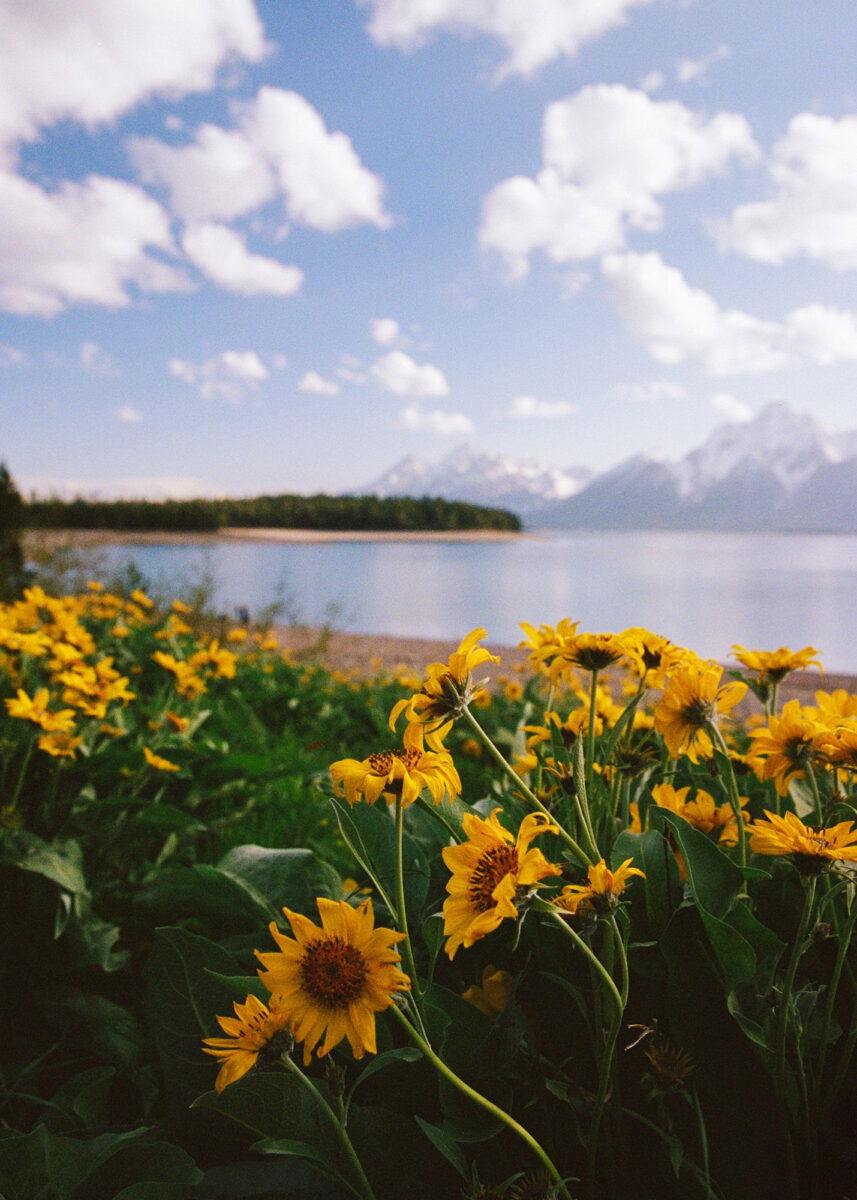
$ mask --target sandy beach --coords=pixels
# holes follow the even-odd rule
[[[83,547],[115,544],[130,545],[211,545],[240,541],[276,542],[298,544],[348,542],[504,542],[537,535],[497,530],[401,531],[320,530],[300,529],[224,527],[215,532],[176,531],[50,530],[26,530],[22,537],[25,553],[29,544],[37,543],[41,546],[70,545]]]

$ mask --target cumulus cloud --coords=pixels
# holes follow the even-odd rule
[[[615,394],[618,399],[635,404],[660,404],[666,402],[679,401],[686,398],[687,392],[684,386],[674,381],[659,379],[643,383],[620,383],[615,389]]]
[[[195,388],[205,400],[224,400],[230,403],[239,403],[249,390],[268,378],[268,370],[256,352],[228,350],[199,364],[177,358],[171,359],[169,363],[170,374]]]
[[[816,304],[791,311],[782,322],[763,320],[740,310],[723,310],[711,295],[690,285],[679,270],[665,263],[656,252],[644,254],[612,254],[603,259],[603,270],[617,309],[632,336],[644,345],[654,360],[670,365],[696,359],[713,376],[762,374],[785,367],[804,357],[822,365],[857,359],[857,314]]]
[[[340,385],[334,380],[326,379],[312,369],[302,376],[297,387],[303,392],[323,396],[334,396],[340,393]]]
[[[39,128],[65,118],[90,126],[113,120],[153,95],[176,97],[213,87],[220,64],[235,59],[259,61],[265,53],[264,31],[252,0],[194,0],[193,4],[157,3],[146,0],[85,0],[57,4],[51,0],[0,0],[0,25],[4,30],[0,48],[0,142],[34,138]]]
[[[18,348],[7,344],[0,344],[0,367],[22,365],[26,360],[26,354]]]
[[[190,227],[183,236],[182,245],[189,258],[212,281],[229,290],[247,296],[263,294],[285,296],[294,294],[300,289],[304,276],[300,268],[248,251],[243,237],[225,225],[206,223]]]
[[[197,131],[194,141],[182,146],[172,146],[153,138],[130,139],[127,147],[144,181],[164,186],[168,190],[172,209],[181,219],[190,221],[229,220],[251,212],[279,196],[291,221],[331,234],[366,222],[385,229],[392,223],[383,203],[384,183],[363,165],[347,134],[329,131],[317,110],[299,93],[273,87],[262,87],[252,101],[234,107],[235,128],[229,130],[205,123]]]
[[[499,78],[510,74],[531,75],[545,64],[561,56],[574,57],[581,47],[626,21],[632,9],[650,0],[359,0],[360,5],[371,9],[368,31],[378,44],[410,51],[423,45],[435,34],[446,31],[465,34],[482,33],[498,38],[506,46],[508,57],[498,74]]]
[[[751,420],[753,415],[753,410],[748,404],[730,393],[718,392],[710,396],[710,404],[719,412],[732,421],[742,423]]]
[[[376,343],[382,346],[388,346],[393,344],[397,340],[400,335],[400,326],[398,322],[391,318],[375,318],[371,324],[371,336]]]
[[[556,263],[589,259],[624,247],[629,229],[658,230],[664,217],[658,197],[690,187],[726,170],[733,160],[752,162],[759,154],[746,120],[739,114],[719,113],[707,120],[674,101],[654,101],[646,93],[619,85],[598,84],[586,87],[576,94],[546,107],[542,127],[543,168],[536,177],[514,176],[501,182],[484,197],[479,238],[482,248],[499,254],[511,279],[521,278],[528,272],[530,255],[539,249]]]
[[[114,412],[117,418],[122,421],[128,423],[134,423],[138,422],[142,419],[142,415],[139,411],[129,404],[125,404],[116,408]]]
[[[449,387],[443,372],[432,364],[419,364],[412,358],[401,350],[393,350],[375,362],[371,368],[371,374],[384,389],[394,395],[421,398],[449,395]]]
[[[579,407],[575,404],[565,401],[550,402],[541,400],[531,395],[519,395],[513,399],[508,410],[508,416],[513,419],[556,419],[579,411]]]
[[[84,370],[104,378],[119,376],[119,372],[109,355],[96,343],[92,341],[87,341],[81,344],[80,353],[80,363]]]
[[[837,270],[857,269],[857,116],[852,114],[839,119],[803,112],[793,118],[784,137],[774,146],[768,166],[772,195],[767,199],[738,206],[728,219],[709,223],[721,250],[731,250],[757,261],[776,264],[802,255],[825,263]]]
[[[18,315],[52,317],[71,304],[89,303],[115,308],[130,304],[129,285],[155,292],[179,290],[188,286],[183,274],[149,252],[174,252],[169,220],[161,207],[140,189],[126,182],[93,175],[80,182],[65,182],[50,193],[13,172],[0,170],[0,308]]]
[[[699,59],[681,59],[676,66],[676,77],[680,83],[685,83],[702,81],[712,66],[721,61],[731,57],[731,49],[726,45],[722,44],[707,55]]]
[[[427,433],[443,436],[467,434],[472,433],[475,427],[471,419],[462,413],[439,410],[422,410],[415,404],[410,404],[399,414],[398,426],[407,430]]]

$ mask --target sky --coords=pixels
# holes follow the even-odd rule
[[[24,492],[148,497],[359,490],[409,453],[434,462],[464,445],[554,465],[605,469],[642,450],[680,457],[726,420],[747,420],[773,398],[836,428],[857,428],[857,7],[840,0],[318,0],[0,0],[0,455]]]

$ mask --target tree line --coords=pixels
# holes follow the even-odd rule
[[[143,499],[111,500],[33,498],[23,503],[22,526],[38,529],[87,529],[121,531],[215,531],[222,527],[255,528],[294,528],[342,531],[448,531],[485,530],[520,531],[521,521],[507,510],[430,497],[415,498],[405,497],[349,496],[280,494],[236,499],[200,499],[151,501]]]

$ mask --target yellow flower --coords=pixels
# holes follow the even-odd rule
[[[687,800],[691,790],[690,786],[677,789],[668,783],[652,786],[652,797],[656,805],[675,812],[695,828],[709,835],[719,830],[719,841],[732,845],[738,841],[737,820],[729,802],[718,806],[714,798],[706,790],[698,789],[693,799]],[[631,808],[632,819],[631,832],[641,832],[637,803],[632,803]],[[749,802],[748,797],[740,797],[742,812]]]
[[[543,624],[537,629],[527,622],[520,622],[521,627],[527,636],[519,645],[519,649],[530,649],[529,660],[533,665],[542,668],[549,664],[560,652],[561,648],[568,640],[576,635],[579,622],[573,622],[567,618],[563,618],[556,627]]]
[[[270,1008],[251,993],[243,1004],[234,1001],[234,1017],[216,1017],[227,1038],[212,1037],[204,1039],[204,1052],[217,1058],[222,1064],[215,1082],[215,1091],[219,1093],[249,1072],[266,1052],[275,1059],[280,1051],[290,1049],[292,1037],[286,1033],[289,1019],[273,997]]]
[[[284,908],[295,938],[284,936],[272,921],[270,931],[280,950],[274,953],[256,953],[264,969],[258,973],[265,987],[276,997],[277,1008],[287,1016],[294,1036],[304,1047],[304,1062],[307,1066],[318,1043],[325,1038],[317,1056],[325,1055],[346,1037],[356,1058],[361,1058],[365,1052],[376,1053],[375,1014],[391,1006],[395,993],[410,988],[409,978],[399,970],[400,955],[393,947],[406,936],[388,927],[375,928],[372,901],[367,899],[355,909],[344,901],[317,898],[321,927],[300,913]]]
[[[847,821],[828,828],[817,828],[804,825],[794,813],[788,812],[781,816],[766,810],[764,820],[757,820],[748,826],[751,849],[758,854],[780,856],[793,855],[798,869],[808,873],[818,873],[834,861],[857,861],[857,825]]]
[[[672,757],[685,754],[695,763],[700,756],[711,757],[712,745],[708,730],[718,714],[728,711],[744,698],[748,685],[737,681],[718,687],[723,669],[713,663],[689,663],[679,667],[668,677],[666,687],[654,711],[654,727],[662,736]]]
[[[154,607],[154,601],[144,592],[140,589],[135,589],[130,594],[129,599],[144,609],[150,609]]]
[[[638,876],[645,878],[644,872],[630,865],[634,859],[628,857],[614,872],[609,869],[603,859],[588,868],[588,883],[584,885],[566,885],[556,900],[557,907],[575,915],[579,908],[608,911],[618,903],[618,898],[622,893],[631,877]]]
[[[461,752],[469,757],[480,758],[483,753],[483,747],[481,743],[474,738],[465,738],[460,745]]]
[[[178,599],[174,599],[171,603],[171,608],[173,612],[182,615],[188,614],[192,612],[191,606]]]
[[[830,693],[820,690],[815,692],[816,703],[819,717],[834,724],[839,718],[857,717],[857,694],[847,692],[845,689],[836,689]]]
[[[180,715],[168,710],[165,714],[166,718],[176,731],[180,733],[184,733],[190,723],[189,718]]]
[[[486,629],[478,628],[471,631],[461,642],[457,650],[451,654],[446,663],[436,662],[428,665],[420,691],[408,699],[403,699],[394,705],[389,718],[390,729],[394,729],[399,716],[405,711],[408,721],[433,721],[439,718],[441,726],[446,725],[468,705],[475,695],[471,673],[474,668],[486,662],[499,662],[499,658],[476,644],[486,636]]]
[[[497,815],[500,809],[494,809],[487,821],[470,812],[463,816],[462,823],[467,840],[459,845],[446,847],[441,851],[444,861],[452,875],[446,886],[449,895],[443,906],[447,954],[451,960],[461,945],[469,947],[499,926],[505,918],[517,918],[518,912],[515,902],[521,894],[528,894],[540,880],[549,875],[561,875],[561,868],[548,862],[539,849],[529,847],[532,840],[543,833],[557,833],[558,828],[539,812],[525,816],[516,838],[500,824]]]
[[[82,737],[74,737],[70,733],[61,731],[53,731],[41,735],[38,740],[38,748],[54,757],[63,757],[75,759],[77,749],[82,743]]]
[[[828,731],[809,711],[802,709],[798,700],[791,700],[785,704],[780,715],[771,717],[767,726],[753,732],[748,759],[760,780],[774,780],[777,792],[786,796],[791,778],[803,778],[806,766],[811,765],[816,752],[815,740],[818,735]]]
[[[176,691],[187,698],[196,698],[206,691],[206,684],[199,676],[192,665],[185,661],[176,659],[173,655],[157,650],[152,656],[153,660],[173,674],[176,679]]]
[[[176,772],[181,770],[180,766],[168,760],[153,753],[149,748],[144,746],[143,752],[146,762],[152,767],[157,770],[165,772]]]
[[[505,1009],[513,988],[514,978],[508,971],[499,969],[492,965],[487,965],[483,968],[481,985],[473,984],[462,994],[462,998],[472,1004],[487,1016],[492,1017],[497,1015]]]
[[[793,653],[786,646],[774,651],[751,651],[736,643],[731,647],[738,662],[755,672],[761,682],[779,683],[790,673],[797,670],[804,670],[811,666],[822,668],[820,660],[812,657],[818,653],[811,645]]]
[[[248,637],[248,631],[244,628],[237,627],[228,631],[227,636],[227,641],[234,643],[240,643],[246,641]]]
[[[10,716],[31,721],[42,729],[48,732],[71,732],[74,727],[75,714],[72,709],[62,709],[56,712],[50,711],[47,706],[49,701],[49,689],[39,688],[31,699],[24,689],[18,688],[16,699],[6,699],[5,703]]]
[[[657,1035],[644,1049],[645,1056],[648,1059],[657,1082],[668,1090],[681,1089],[696,1069],[696,1064],[690,1055],[661,1035]]]
[[[842,724],[816,735],[815,742],[816,747],[827,764],[853,772],[857,771],[857,721],[852,719],[849,724]]]
[[[524,688],[519,680],[508,680],[504,686],[504,697],[511,702],[516,702],[522,700],[524,693]]]
[[[666,638],[642,627],[628,627],[621,636],[636,643],[637,655],[632,660],[640,675],[645,677],[649,686],[657,687],[662,685],[665,676],[687,659],[689,652],[683,648],[676,645]]]
[[[350,805],[362,799],[372,805],[382,794],[390,803],[400,796],[405,807],[414,802],[426,788],[436,804],[447,798],[452,799],[461,792],[461,782],[451,757],[447,752],[424,750],[422,726],[410,723],[406,728],[403,740],[403,749],[372,754],[366,760],[345,759],[332,763],[330,769],[336,795],[344,795]]]

